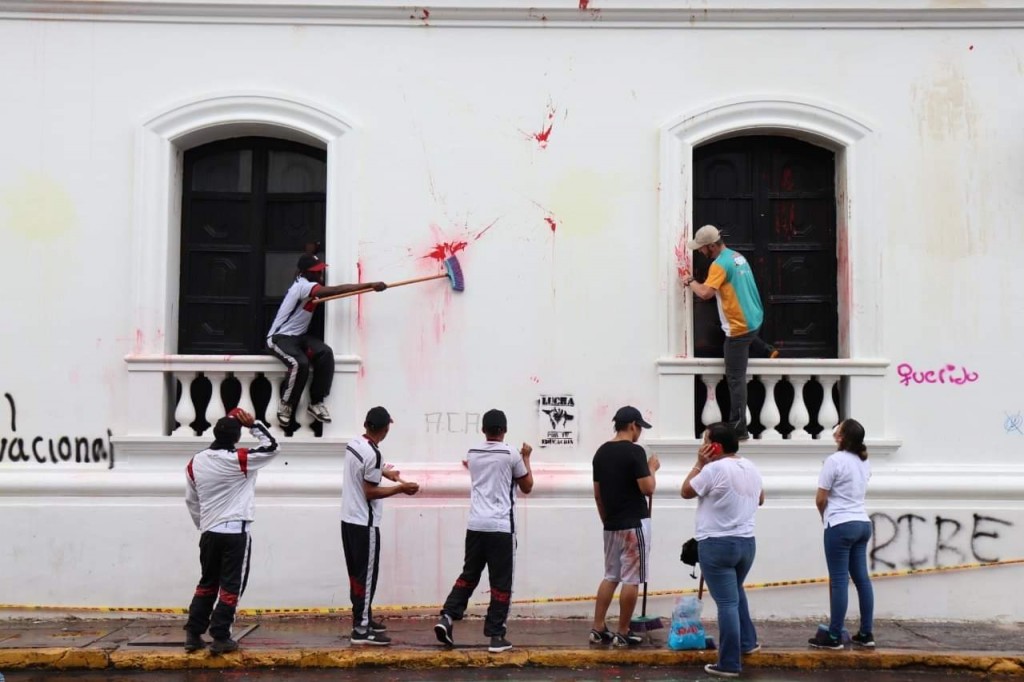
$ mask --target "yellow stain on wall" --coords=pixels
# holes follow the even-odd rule
[[[0,189],[0,227],[8,234],[17,234],[34,241],[45,241],[54,239],[71,230],[76,222],[75,208],[71,197],[64,187],[48,174],[36,172],[23,173],[11,186]]]
[[[568,172],[552,183],[551,190],[546,207],[551,211],[558,221],[558,234],[564,233],[576,236],[587,236],[599,233],[609,227],[615,218],[617,199],[624,190],[622,182],[609,175],[583,169]]]

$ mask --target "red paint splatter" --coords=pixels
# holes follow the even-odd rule
[[[143,333],[140,329],[136,329],[135,332],[134,350],[134,354],[139,355],[143,352],[144,346],[144,337]]]
[[[529,135],[529,139],[536,141],[540,149],[546,149],[553,129],[553,121],[557,110],[550,102],[547,106],[546,120],[547,124],[540,132],[533,133]]]
[[[357,320],[357,328],[363,328],[363,296],[356,296]],[[363,265],[361,260],[357,260],[356,266],[357,270],[357,283],[363,283]],[[360,372],[362,372],[362,367],[360,367]]]
[[[531,376],[530,379],[530,381],[536,384],[538,384],[540,383],[540,379],[536,376]]]
[[[974,47],[975,46],[971,45],[969,47],[969,51],[973,51]]]
[[[544,219],[549,226],[552,233],[556,232],[558,225],[557,221],[551,216],[546,216]]]
[[[588,9],[589,4],[589,0],[579,0],[579,8],[580,10],[584,10]]]
[[[436,243],[430,252],[421,258],[426,259],[434,259],[440,263],[452,256],[464,250],[468,244],[465,240],[456,240],[454,241]]]
[[[780,181],[780,189],[783,191],[793,191],[795,188],[795,183],[793,171],[790,167],[786,167],[783,171]]]
[[[691,251],[686,246],[686,232],[681,234],[674,251],[675,251],[677,269],[677,273],[680,279],[685,279],[691,277],[692,268],[690,260]]]
[[[430,10],[426,8],[422,8],[421,11],[421,19],[426,22],[429,18],[430,14]]]
[[[479,240],[482,236],[494,226],[498,221],[496,218],[495,220],[473,236],[473,241]]]

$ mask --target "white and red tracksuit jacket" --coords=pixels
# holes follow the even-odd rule
[[[197,528],[204,532],[226,521],[253,521],[255,508],[255,486],[258,470],[271,462],[278,454],[278,445],[265,424],[257,421],[250,430],[251,435],[260,441],[259,446],[252,448],[236,448],[215,442],[207,449],[194,455],[186,467],[186,505]]]

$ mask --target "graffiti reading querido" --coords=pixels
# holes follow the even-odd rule
[[[17,434],[17,411],[14,397],[8,392],[3,395],[9,405],[10,419],[10,434],[0,437],[0,462],[60,465],[74,463],[82,464],[95,463],[107,463],[107,469],[112,469],[115,463],[113,446],[111,441],[112,433],[108,428],[106,439],[75,436],[47,436],[22,437]]]
[[[942,384],[961,385],[968,384],[978,381],[979,373],[970,371],[966,367],[947,364],[937,370],[916,371],[910,363],[902,363],[897,366],[897,372],[900,377],[900,383],[907,387],[912,383],[916,385],[923,384]]]
[[[931,520],[918,514],[906,513],[897,517],[884,513],[874,513],[870,515],[872,525],[872,545],[869,556],[872,572],[882,566],[890,570],[901,568],[918,569],[926,567],[941,567],[972,561],[984,563],[1000,561],[995,546],[1000,538],[999,531],[1014,526],[1009,520],[973,513],[971,522],[937,515]]]

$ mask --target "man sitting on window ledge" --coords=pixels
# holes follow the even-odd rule
[[[324,271],[328,265],[313,254],[305,253],[298,259],[299,274],[286,293],[268,334],[267,345],[271,352],[286,364],[287,372],[277,416],[281,428],[286,430],[293,425],[294,413],[308,378],[311,362],[313,371],[308,412],[316,420],[325,423],[330,422],[331,418],[324,401],[330,392],[334,374],[334,358],[332,349],[321,340],[307,334],[316,304],[315,299],[356,291],[382,291],[388,287],[384,282],[377,282],[324,286]]]

